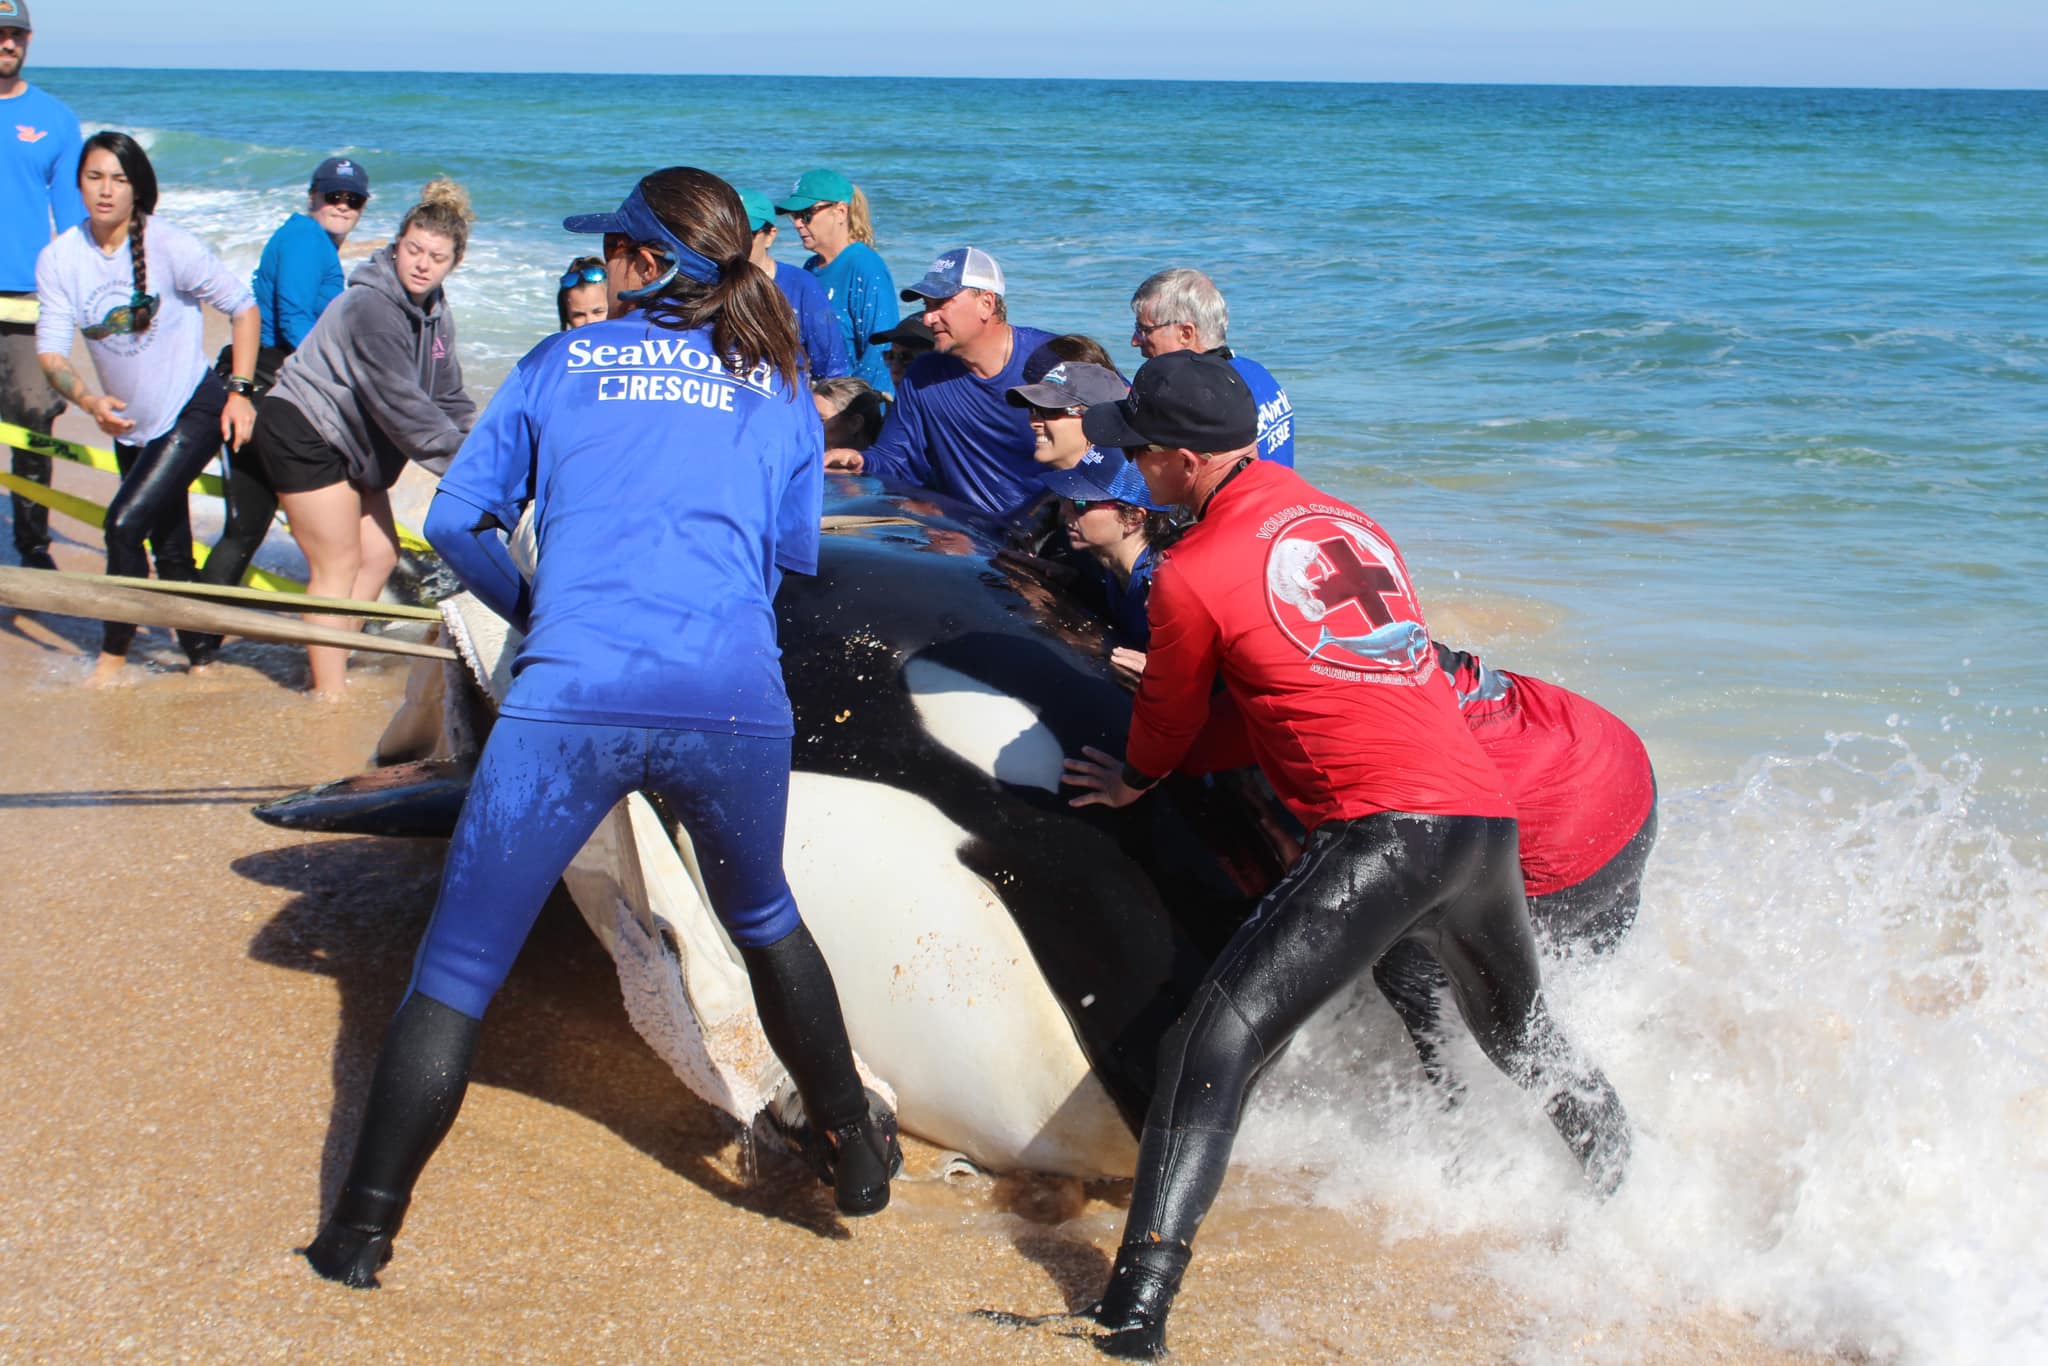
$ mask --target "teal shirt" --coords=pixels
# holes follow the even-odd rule
[[[336,245],[325,229],[306,213],[295,213],[271,235],[262,253],[254,279],[254,293],[262,319],[261,345],[296,350],[328,304],[341,294],[346,284]]]
[[[885,357],[888,346],[871,343],[869,337],[895,327],[900,318],[896,288],[888,268],[878,253],[863,243],[851,243],[829,264],[814,255],[804,264],[824,290],[839,319],[852,374],[884,394],[893,394],[893,386]]]

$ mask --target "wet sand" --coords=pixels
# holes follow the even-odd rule
[[[751,1158],[727,1120],[686,1092],[628,1025],[610,963],[565,899],[552,903],[484,1027],[475,1082],[455,1129],[430,1167],[381,1291],[357,1293],[318,1279],[296,1255],[338,1187],[382,1028],[399,1000],[438,879],[439,844],[282,833],[248,815],[260,800],[359,769],[403,688],[403,662],[358,655],[350,700],[330,707],[303,698],[303,654],[289,647],[233,643],[210,675],[191,678],[165,632],[143,632],[132,686],[98,694],[74,688],[98,642],[96,624],[0,612],[0,852],[9,888],[0,934],[0,1173],[0,1359],[619,1360],[730,1358],[1099,1361],[1092,1349],[1049,1328],[1013,1329],[972,1316],[982,1306],[1035,1314],[1082,1307],[1103,1285],[1121,1226],[1121,1189],[1037,1179],[942,1178],[939,1153],[917,1144],[891,1210],[849,1227],[806,1171],[775,1153]],[[1476,1266],[1488,1248],[1479,1238],[1391,1241],[1378,1212],[1315,1209],[1276,1178],[1237,1175],[1218,1204],[1173,1324],[1175,1359],[1186,1361],[1502,1361],[1513,1355],[1525,1314]],[[1618,1360],[1808,1361],[1765,1349],[1740,1321],[1672,1321]],[[98,569],[92,534],[61,520],[65,568]],[[58,483],[85,490],[95,477],[72,469]]]

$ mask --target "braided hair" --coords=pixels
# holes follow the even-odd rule
[[[141,144],[128,134],[106,129],[85,140],[81,148],[77,177],[81,187],[85,160],[95,150],[104,151],[113,156],[130,185],[132,196],[132,214],[129,232],[129,245],[133,278],[133,299],[139,300],[147,296],[146,222],[157,206],[159,189],[155,172]],[[137,318],[136,332],[145,330],[154,317],[153,310]]]

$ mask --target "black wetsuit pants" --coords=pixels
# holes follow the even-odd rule
[[[1519,1085],[1543,1092],[1552,1119],[1603,1190],[1618,1185],[1627,1150],[1626,1119],[1604,1076],[1579,1061],[1543,1007],[1538,958],[1524,903],[1516,826],[1512,819],[1382,813],[1318,826],[1299,860],[1233,937],[1162,1044],[1157,1089],[1147,1117],[1123,1243],[1189,1245],[1220,1186],[1249,1089],[1267,1063],[1310,1016],[1399,942],[1415,941],[1445,966],[1466,1019],[1490,1058]]]
[[[1529,919],[1541,947],[1550,952],[1581,951],[1598,955],[1610,951],[1632,928],[1639,906],[1643,873],[1658,831],[1655,799],[1641,827],[1609,861],[1581,882],[1548,894],[1528,898]],[[1403,1021],[1433,1082],[1447,1079],[1441,1059],[1440,993],[1448,984],[1447,974],[1421,943],[1407,939],[1388,951],[1374,967],[1375,983]]]
[[[189,487],[221,447],[221,414],[228,394],[219,379],[208,370],[169,431],[140,447],[117,442],[115,451],[122,484],[107,510],[104,527],[108,574],[146,577],[152,553],[159,579],[189,583],[195,576],[189,513]],[[130,623],[106,622],[103,630],[102,654],[126,655],[137,628]],[[196,641],[191,633],[179,632],[189,655]]]

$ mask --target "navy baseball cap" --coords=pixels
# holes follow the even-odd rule
[[[1168,511],[1167,506],[1152,501],[1148,487],[1139,471],[1117,448],[1091,447],[1071,469],[1047,471],[1041,475],[1041,481],[1047,489],[1059,496],[1077,502],[1113,501],[1139,507],[1151,511]]]
[[[352,192],[368,198],[370,194],[370,183],[366,172],[358,161],[347,157],[331,157],[322,161],[315,169],[309,187],[311,194],[325,194],[335,192]]]
[[[1049,369],[1038,382],[1015,386],[1006,391],[1006,399],[1010,406],[1044,408],[1089,407],[1099,403],[1112,402],[1126,396],[1130,389],[1115,372],[1100,366],[1083,362],[1062,362]]]
[[[973,246],[949,249],[933,260],[924,277],[915,284],[901,290],[901,297],[905,302],[926,299],[947,299],[967,289],[978,289],[1001,296],[1005,293],[1005,279],[1001,267],[991,255]]]
[[[869,341],[873,344],[882,344],[928,350],[935,349],[935,337],[920,315],[913,314],[900,321],[894,328],[870,334]]]
[[[1152,358],[1138,369],[1128,399],[1094,405],[1083,415],[1083,433],[1093,445],[1131,448],[1152,445],[1210,453],[1234,451],[1253,444],[1257,435],[1257,404],[1244,380],[1227,360],[1190,349]]]

